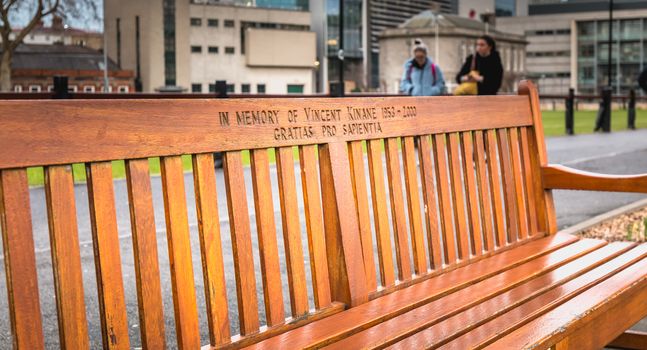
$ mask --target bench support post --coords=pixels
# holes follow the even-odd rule
[[[353,196],[348,149],[345,142],[337,142],[319,146],[320,171],[327,257],[330,280],[331,295],[334,301],[340,301],[351,307],[366,302],[368,298],[360,238],[358,221],[356,215],[356,204]]]

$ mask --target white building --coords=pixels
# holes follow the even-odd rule
[[[110,57],[121,64],[122,68],[133,69],[140,78],[143,91],[152,91],[160,89],[200,92],[214,92],[216,80],[226,80],[230,93],[260,93],[277,94],[314,92],[314,72],[317,67],[315,33],[310,30],[311,17],[308,11],[288,9],[275,9],[246,6],[235,3],[222,4],[215,1],[201,0],[171,2],[151,0],[132,1],[128,0],[106,0],[104,4],[106,19],[104,24],[108,39],[108,52]]]

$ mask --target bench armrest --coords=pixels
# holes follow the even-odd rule
[[[547,166],[542,166],[541,169],[543,187],[547,189],[563,189],[578,190],[601,191],[626,192],[647,193],[647,174],[631,175],[615,175],[599,174],[575,169],[560,165],[550,164]]]

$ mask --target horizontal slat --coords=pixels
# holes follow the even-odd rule
[[[331,99],[323,98],[205,100],[131,100],[1,101],[0,106],[2,110],[0,136],[0,168],[9,168],[120,159],[125,159],[292,145],[312,144],[460,131],[478,129],[522,126],[531,125],[529,101],[525,96],[454,97],[412,98],[408,97]]]
[[[578,170],[559,165],[551,165],[542,167],[541,168],[544,188],[553,189],[587,190],[592,191],[636,192],[639,193],[647,193],[647,174],[633,175],[612,175],[600,174]]]

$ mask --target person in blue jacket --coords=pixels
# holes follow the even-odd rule
[[[445,81],[441,70],[431,59],[427,54],[427,48],[423,42],[419,39],[414,40],[413,57],[405,62],[404,66],[404,70],[400,86],[400,91],[406,94],[414,96],[432,96],[443,95],[445,92]]]

